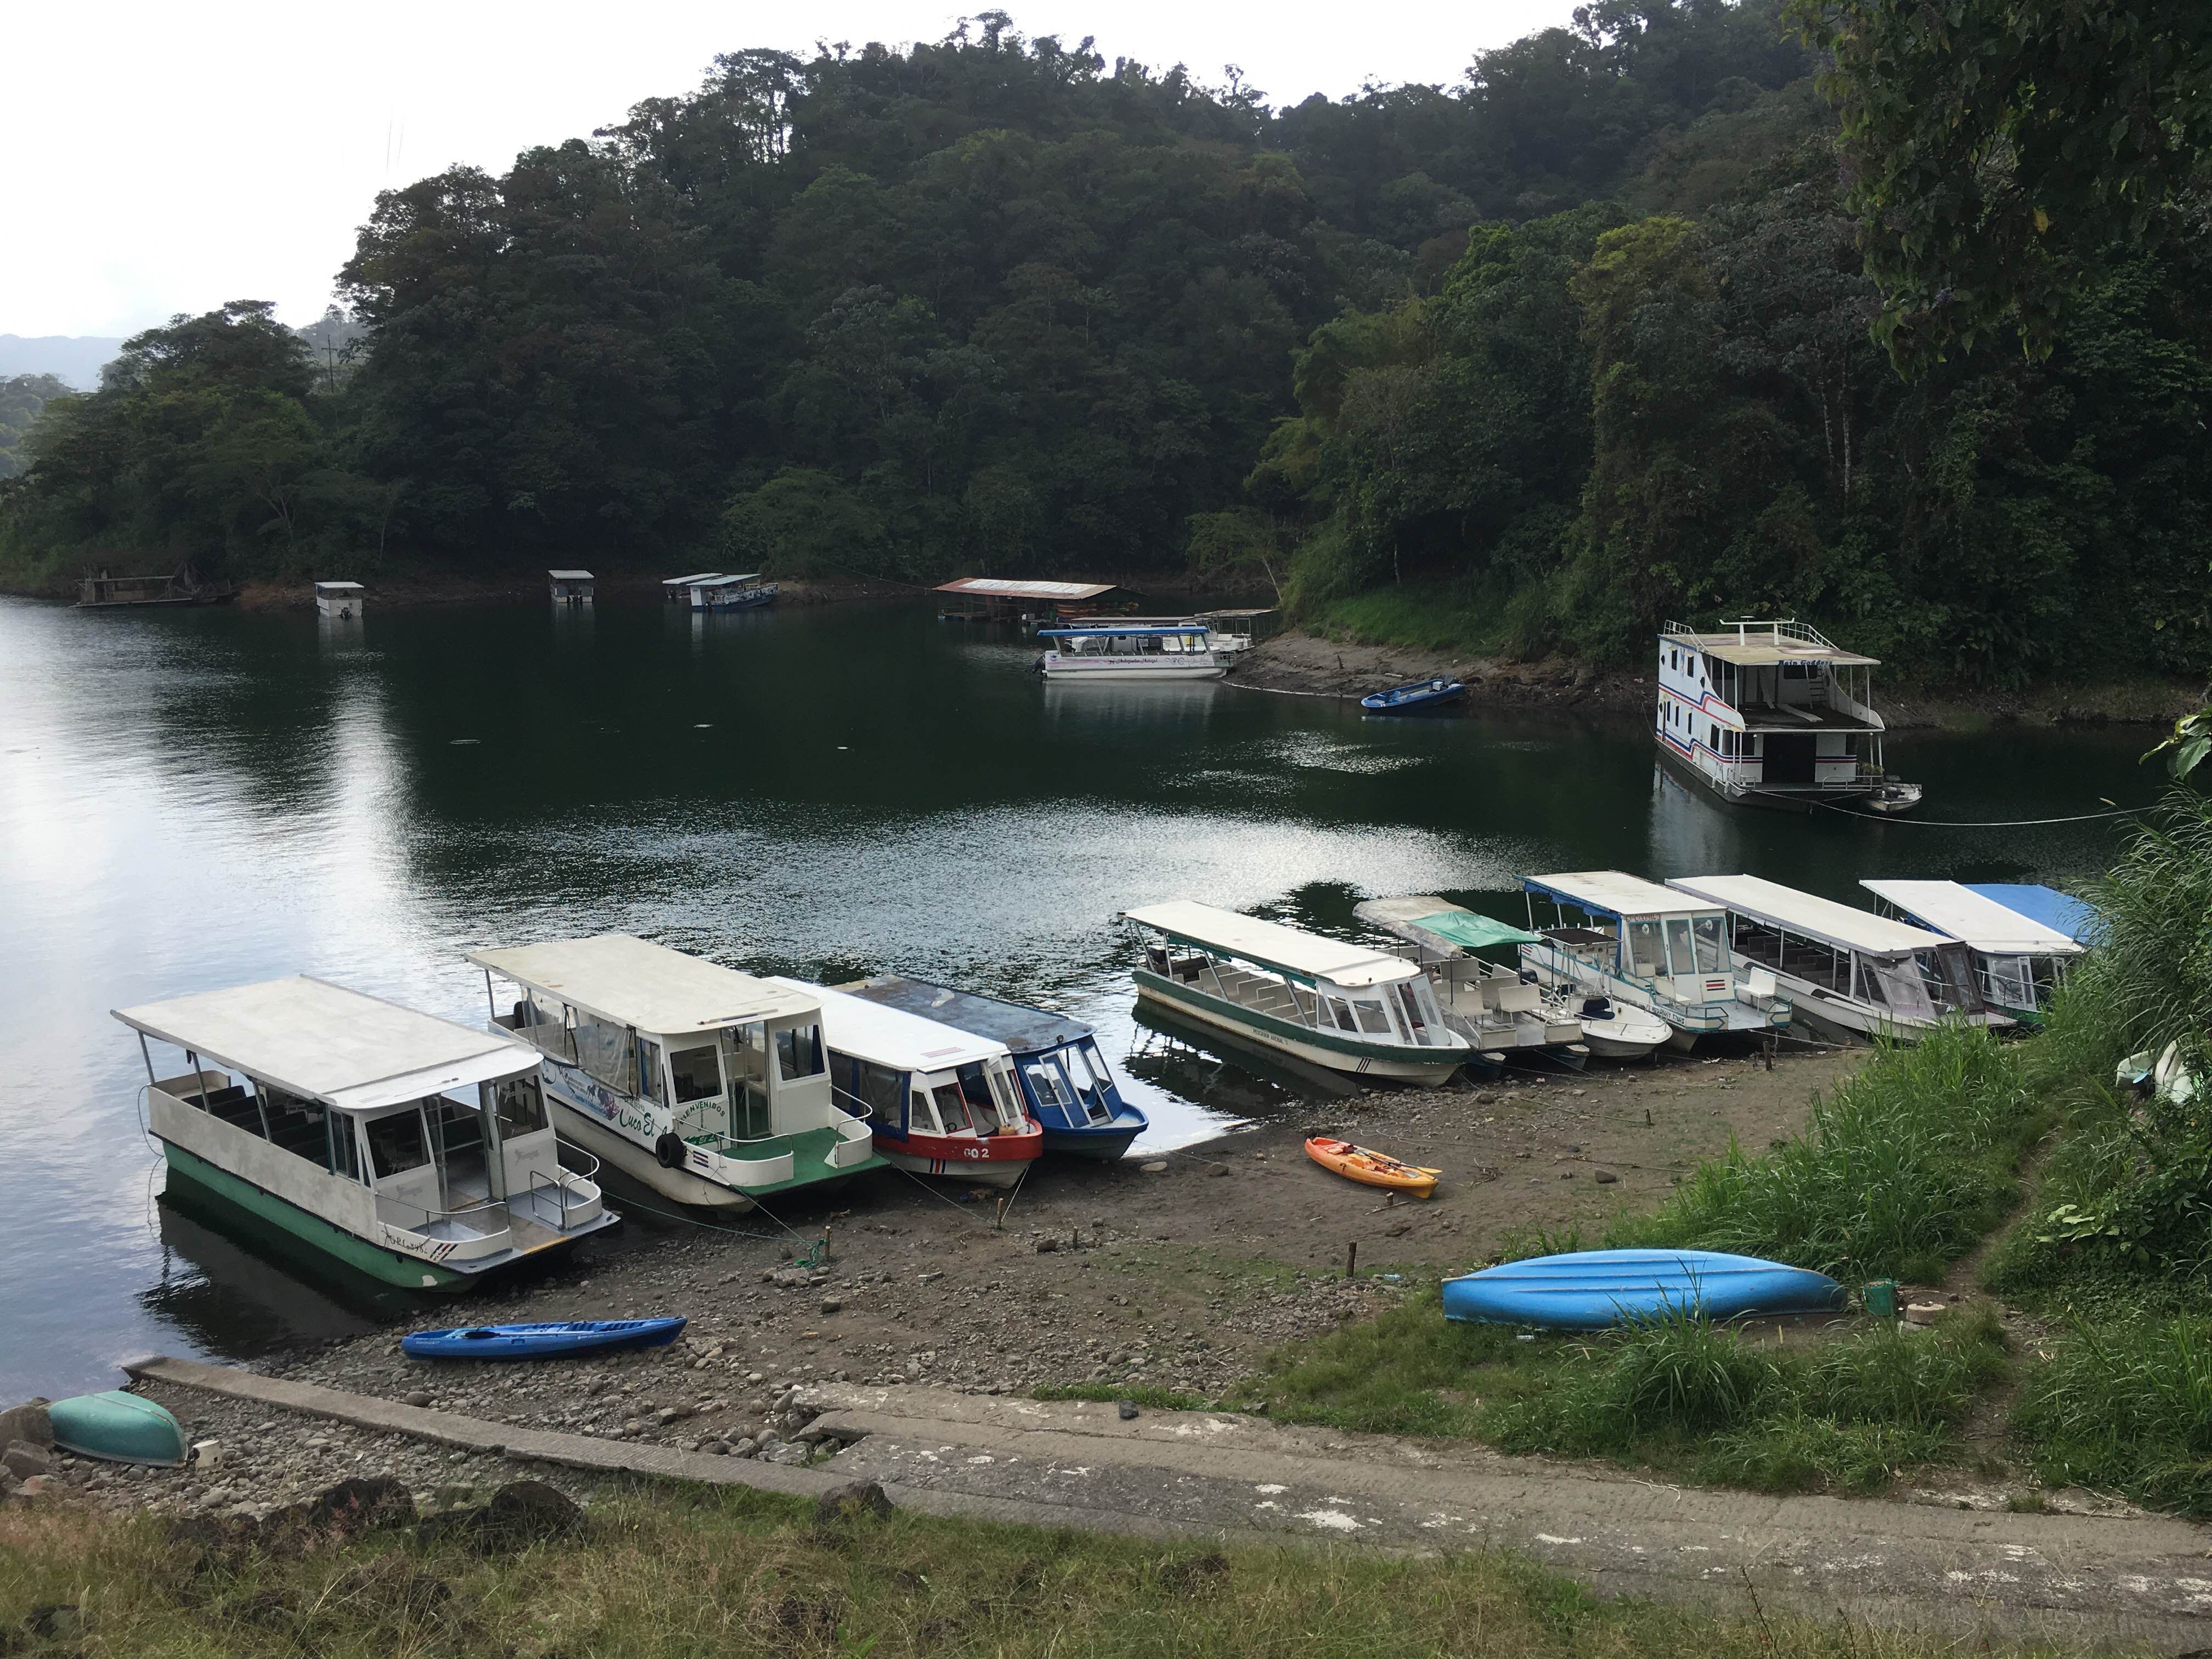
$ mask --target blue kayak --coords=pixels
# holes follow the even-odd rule
[[[1676,1312],[1692,1312],[1714,1320],[1771,1314],[1832,1310],[1844,1305],[1841,1286],[1826,1275],[1758,1258],[1698,1250],[1615,1249],[1557,1255],[1511,1262],[1444,1281],[1442,1290],[1444,1313],[1449,1319],[1564,1329],[1596,1329]]]
[[[1456,700],[1464,694],[1464,684],[1439,678],[1390,688],[1361,698],[1361,708],[1376,713],[1406,713],[1431,708]]]
[[[415,1358],[449,1359],[519,1359],[569,1357],[589,1353],[652,1348],[671,1344],[687,1325],[685,1317],[673,1316],[633,1320],[512,1324],[429,1330],[410,1334],[402,1340],[402,1351]]]
[[[119,1390],[52,1401],[47,1407],[55,1446],[76,1455],[105,1461],[173,1468],[185,1462],[186,1447],[183,1430],[173,1415],[155,1401]]]

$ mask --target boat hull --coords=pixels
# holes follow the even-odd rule
[[[1471,1058],[1471,1049],[1459,1046],[1431,1058],[1403,1046],[1368,1043],[1347,1035],[1320,1032],[1229,1003],[1142,968],[1133,974],[1140,1000],[1149,1000],[1192,1021],[1228,1030],[1244,1040],[1337,1073],[1436,1087],[1443,1085]]]
[[[1113,1163],[1125,1156],[1146,1124],[1116,1124],[1095,1129],[1043,1127],[1042,1151],[1048,1153]]]
[[[754,1207],[754,1200],[740,1190],[704,1179],[684,1169],[670,1169],[661,1164],[653,1151],[607,1128],[604,1121],[562,1100],[549,1085],[545,1094],[561,1137],[581,1147],[634,1181],[672,1200],[690,1207],[738,1213]]]
[[[1040,670],[1047,678],[1066,683],[1086,682],[1142,682],[1215,679],[1224,677],[1229,671],[1225,664],[1176,664],[1158,670],[1108,665],[1097,667],[1055,664],[1048,659]]]
[[[401,1340],[402,1351],[412,1358],[434,1359],[503,1360],[562,1358],[589,1353],[633,1351],[669,1346],[684,1331],[688,1321],[679,1316],[635,1320],[544,1323],[453,1328],[410,1333]]]
[[[47,1408],[55,1447],[74,1455],[103,1461],[155,1467],[178,1467],[186,1461],[186,1447],[183,1430],[173,1414],[156,1402],[118,1389],[51,1402]]]
[[[1808,815],[1825,806],[1861,815],[1894,816],[1917,809],[1923,794],[1918,786],[1899,785],[1900,794],[1886,797],[1866,785],[1828,786],[1784,792],[1749,787],[1732,791],[1676,751],[1662,734],[1653,734],[1659,757],[1674,776],[1698,786],[1720,803],[1758,810]]]
[[[878,1140],[876,1146],[877,1155],[893,1166],[919,1176],[948,1178],[965,1184],[1011,1188],[1035,1163],[1035,1157],[1016,1160],[995,1160],[937,1158],[896,1149],[895,1144]]]
[[[1837,1309],[1844,1304],[1842,1287],[1826,1275],[1755,1258],[1705,1251],[1628,1249],[1571,1253],[1513,1262],[1443,1281],[1443,1306],[1447,1319],[1585,1331],[1684,1314],[1715,1320]]]

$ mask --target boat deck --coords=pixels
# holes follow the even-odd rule
[[[734,1158],[754,1158],[775,1155],[787,1148],[793,1154],[793,1173],[787,1180],[741,1188],[749,1197],[778,1194],[827,1181],[842,1180],[877,1166],[880,1159],[875,1155],[857,1164],[838,1166],[829,1160],[840,1139],[836,1126],[830,1125],[774,1139],[768,1142],[735,1142],[716,1134],[687,1138],[690,1144],[704,1146]]]
[[[1740,921],[1733,940],[1735,953],[1771,970],[1844,996],[1850,994],[1851,962],[1850,953],[1795,945],[1786,939]]]
[[[1825,706],[1778,705],[1767,703],[1744,704],[1737,712],[1750,732],[1779,733],[1833,732],[1863,732],[1881,729],[1859,718]]]

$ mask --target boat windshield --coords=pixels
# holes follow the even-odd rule
[[[1647,977],[1664,976],[1668,971],[1667,952],[1662,926],[1657,921],[1631,921],[1628,925],[1631,965],[1635,974]]]
[[[716,1048],[710,1043],[698,1048],[674,1052],[669,1055],[676,1103],[682,1104],[719,1095],[723,1088]]]
[[[1388,1036],[1395,1035],[1387,1010],[1379,1000],[1361,997],[1353,1000],[1352,1004],[1362,1032]]]
[[[945,1132],[950,1133],[973,1133],[974,1129],[961,1083],[956,1079],[938,1083],[931,1091],[936,1104],[937,1114]]]
[[[1041,1060],[1031,1064],[1025,1068],[1033,1091],[1041,1107],[1060,1110],[1073,1103],[1066,1087],[1056,1070],[1048,1062]]]
[[[431,1160],[419,1108],[410,1108],[404,1111],[370,1120],[367,1125],[367,1134],[374,1176],[380,1180],[428,1164]]]
[[[1698,973],[1711,975],[1723,971],[1727,963],[1723,917],[1717,915],[1704,915],[1692,919]]]
[[[533,1074],[501,1079],[493,1088],[493,1102],[501,1142],[544,1129],[547,1125],[546,1112],[538,1077]]]
[[[819,1075],[824,1071],[819,1024],[811,1024],[777,1030],[775,1039],[780,1077],[784,1081],[794,1081]]]

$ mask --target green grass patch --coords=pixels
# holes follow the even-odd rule
[[[1333,640],[1400,646],[1468,657],[1495,655],[1505,647],[1510,630],[1507,608],[1504,601],[1472,592],[1462,582],[1410,581],[1376,588],[1316,605],[1305,619],[1308,629]]]
[[[0,1650],[100,1654],[109,1659],[475,1659],[491,1653],[514,1659],[1028,1659],[1302,1655],[1323,1659],[1825,1659],[1851,1654],[1933,1659],[1956,1644],[1751,1613],[1732,1619],[1634,1601],[1601,1602],[1571,1581],[1513,1557],[1480,1552],[1413,1560],[1341,1546],[1217,1547],[897,1514],[814,1526],[810,1508],[769,1494],[646,1488],[595,1508],[582,1537],[494,1558],[386,1534],[345,1550],[284,1560],[257,1553],[212,1564],[172,1542],[161,1523],[51,1507],[0,1512]],[[33,1607],[71,1604],[85,1621],[82,1640],[31,1636]]]
[[[2053,1485],[2075,1484],[2118,1490],[2136,1499],[2197,1516],[2212,1515],[2212,1320],[2184,1317],[2107,1324],[2078,1323],[2027,1382],[2013,1427],[2032,1452],[2039,1477]]]

